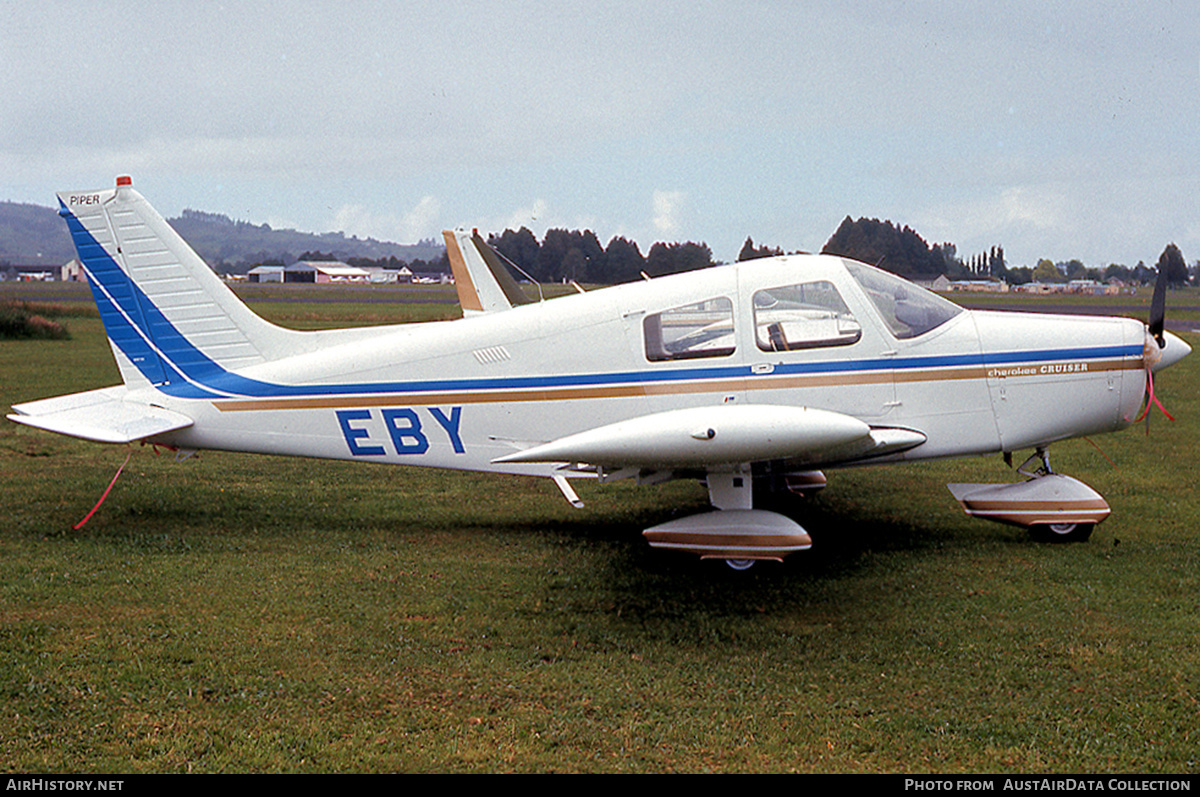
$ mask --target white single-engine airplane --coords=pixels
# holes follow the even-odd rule
[[[1085,539],[1110,510],[1102,497],[1081,482],[1051,471],[1045,448],[1056,440],[1124,429],[1138,416],[1151,374],[1189,354],[1189,345],[1164,330],[1161,279],[1149,320],[968,311],[885,271],[840,257],[801,255],[763,259],[534,302],[527,300],[501,259],[477,234],[451,230],[444,234],[465,318],[453,321],[319,331],[292,331],[268,323],[247,308],[122,176],[114,189],[64,192],[58,197],[124,381],[123,385],[15,405],[11,421],[110,444],[148,441],[184,450],[217,449],[551,477],[571,503],[581,505],[568,479],[637,479],[641,484],[691,477],[705,481],[714,511],[646,529],[649,544],[726,560],[737,569],[810,547],[812,539],[793,519],[752,507],[755,479],[805,492],[824,486],[823,468],[1032,450],[1025,482],[948,485],[969,514],[1024,526],[1049,539]]]

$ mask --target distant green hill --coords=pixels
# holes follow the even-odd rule
[[[0,265],[60,265],[74,257],[75,253],[64,222],[53,209],[36,205],[0,201]]]
[[[280,260],[290,264],[304,252],[319,252],[335,255],[338,259],[361,258],[378,259],[392,257],[408,262],[419,259],[428,261],[440,259],[445,247],[431,239],[410,245],[346,236],[342,233],[312,234],[289,229],[277,230],[265,224],[259,225],[233,220],[223,215],[187,209],[179,217],[167,220],[211,266],[238,271],[267,260]],[[64,222],[53,208],[9,202],[0,202],[0,265],[60,265],[74,257],[75,253]]]

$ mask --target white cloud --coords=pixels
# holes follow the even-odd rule
[[[536,198],[529,207],[519,208],[511,213],[506,221],[501,225],[503,229],[519,230],[523,226],[532,230],[545,229],[549,214],[548,204],[544,199]]]
[[[440,228],[438,220],[441,208],[440,200],[428,195],[421,198],[415,206],[403,214],[377,214],[360,204],[346,204],[339,208],[334,214],[333,227],[348,235],[407,243],[429,238],[436,238]]]
[[[1195,246],[1200,227],[1172,208],[1187,207],[1188,184],[1139,177],[1123,180],[1096,180],[1073,183],[1062,179],[1016,185],[976,198],[939,204],[913,216],[910,222],[930,243],[946,241],[957,243],[959,255],[968,255],[998,244],[1003,246],[1011,265],[1032,265],[1043,256],[1055,261],[1077,258],[1088,264],[1101,266],[1114,262],[1132,265],[1141,260],[1152,261],[1169,241]]]
[[[269,215],[266,219],[265,223],[275,230],[298,229],[297,222],[290,218],[278,215]]]
[[[920,231],[940,241],[958,238],[976,238],[999,234],[1016,226],[1044,230],[1061,228],[1067,221],[1070,208],[1065,186],[1055,184],[1011,186],[994,195],[970,199],[962,202],[938,208],[931,214],[917,220]]]
[[[367,232],[368,228],[374,228],[378,223],[378,218],[372,216],[366,208],[360,204],[344,205],[336,211],[333,223],[334,228],[348,235],[356,235],[362,237],[371,237],[371,233]]]
[[[470,225],[480,229],[498,233],[504,230],[518,230],[523,227],[527,228],[541,241],[549,229],[556,228],[576,230],[595,229],[597,220],[593,215],[578,215],[566,217],[543,198],[536,198],[530,204],[516,208],[510,212],[475,220]]]
[[[1062,241],[1076,234],[1080,224],[1078,212],[1069,194],[1069,186],[1055,182],[1046,183],[1011,186],[998,192],[954,202],[946,202],[914,214],[909,222],[930,244],[948,241],[957,244],[960,255],[969,254],[977,249],[999,244],[1004,246],[1011,259],[1048,256]]]
[[[438,217],[440,212],[441,204],[435,197],[427,195],[423,197],[414,208],[404,215],[403,222],[408,236],[401,240],[419,240],[423,238],[434,237],[439,230]]]
[[[655,190],[653,194],[653,225],[657,233],[668,235],[676,233],[680,227],[680,221],[679,216],[682,211],[686,196],[683,192]]]

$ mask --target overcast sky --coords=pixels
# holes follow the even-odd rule
[[[914,228],[929,242],[953,241],[963,256],[1002,244],[1011,265],[1078,258],[1090,265],[1151,263],[1174,240],[1190,263],[1200,256],[1200,2],[1015,2],[1007,3],[599,2],[61,3],[0,1],[0,199],[51,205],[58,190],[106,187],[122,173],[167,217],[189,206],[257,223],[412,242],[457,225],[494,231],[526,225],[540,237],[550,227],[591,228],[605,244],[614,234],[633,238],[645,253],[654,241],[704,240],[719,259],[733,260],[746,237],[786,249],[819,250],[845,216],[885,218]]]

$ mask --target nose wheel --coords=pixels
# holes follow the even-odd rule
[[[1044,524],[1034,525],[1029,528],[1031,538],[1039,542],[1053,542],[1060,543],[1083,542],[1089,539],[1095,527],[1095,523],[1063,523],[1059,524]]]

